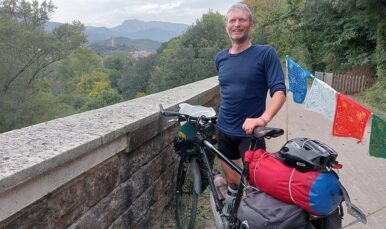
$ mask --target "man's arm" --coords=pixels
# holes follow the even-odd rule
[[[244,123],[242,127],[244,131],[248,134],[252,134],[253,129],[257,126],[265,126],[268,122],[272,120],[272,119],[279,111],[285,102],[286,98],[285,92],[281,91],[276,91],[273,95],[266,109],[262,115],[258,118],[247,118]]]

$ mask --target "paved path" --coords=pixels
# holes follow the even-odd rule
[[[343,228],[356,229],[356,228],[377,229],[386,229],[386,159],[370,157],[368,148],[370,136],[371,118],[368,123],[363,141],[359,145],[354,138],[345,138],[332,136],[332,122],[327,119],[318,113],[312,112],[305,110],[304,105],[296,104],[292,101],[292,93],[289,93],[286,103],[283,108],[270,124],[271,127],[279,127],[285,130],[286,134],[278,139],[268,140],[268,151],[277,151],[286,142],[286,138],[291,139],[297,137],[305,137],[317,139],[327,144],[336,150],[339,153],[338,160],[344,166],[339,172],[340,180],[346,188],[350,195],[352,202],[363,210],[364,213],[368,215],[368,223],[364,225],[360,223],[353,223],[356,219],[348,215],[345,208],[345,216],[343,224]]]

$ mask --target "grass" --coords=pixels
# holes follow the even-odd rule
[[[386,119],[386,111],[384,110],[382,110],[376,106],[373,105],[367,102],[362,94],[356,94],[352,95],[347,95],[358,103],[370,110],[372,112]]]
[[[213,217],[213,213],[210,204],[210,200],[209,187],[207,187],[205,191],[200,194],[199,197],[196,217],[195,228],[199,228],[212,229],[216,228],[215,221]],[[177,228],[177,225],[175,219],[175,200],[174,198],[170,206],[164,213],[162,219],[162,229]],[[213,167],[215,170],[222,173],[219,161],[216,157]]]
[[[198,205],[195,228],[216,228],[214,221],[212,210],[209,201],[209,189],[207,188],[199,197]]]

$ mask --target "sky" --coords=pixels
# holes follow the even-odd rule
[[[181,23],[191,25],[195,23],[197,19],[201,19],[202,15],[210,10],[214,12],[218,12],[225,15],[229,7],[233,4],[239,2],[234,0],[52,0],[53,4],[58,7],[51,16],[51,21],[66,23],[78,20],[87,26],[101,26],[110,28],[119,25],[124,21],[130,19],[137,19],[145,21],[159,21]]]

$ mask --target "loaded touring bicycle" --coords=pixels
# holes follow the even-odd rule
[[[279,152],[269,153],[262,149],[255,149],[256,139],[264,138],[268,139],[283,135],[284,131],[280,128],[256,127],[251,137],[249,149],[245,154],[242,169],[222,154],[215,146],[215,126],[217,118],[215,110],[209,107],[197,106],[182,103],[178,112],[165,110],[160,104],[160,111],[163,116],[173,118],[181,124],[174,140],[174,147],[176,152],[180,157],[178,168],[175,192],[176,210],[176,219],[178,228],[195,228],[198,198],[202,191],[208,187],[210,195],[210,200],[217,228],[318,228],[329,229],[340,228],[343,215],[342,201],[346,204],[347,212],[357,218],[357,220],[365,224],[367,220],[365,214],[357,207],[351,203],[348,193],[341,183],[333,169],[341,167],[336,160],[337,154],[332,148],[317,140],[302,138],[293,139],[288,141]],[[213,171],[213,162],[215,156],[224,161],[241,176],[241,184],[231,184],[224,188],[219,175]]]

